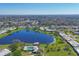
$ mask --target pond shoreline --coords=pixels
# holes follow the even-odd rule
[[[1,39],[15,32],[22,30],[24,28],[17,28],[19,29],[10,30],[8,33],[8,31],[2,34],[0,34],[0,39]]]
[[[12,33],[12,35],[9,35],[3,38],[1,38],[0,42],[1,42],[2,45],[3,43],[6,44],[6,43],[11,43],[13,39],[19,39],[21,41],[26,43],[34,43],[34,42],[39,42],[39,43],[49,44],[51,43],[54,42],[54,37],[50,35],[44,34],[44,33],[35,32],[35,31],[27,31],[25,29],[22,29],[17,32],[17,31],[15,31]],[[5,43],[5,42],[7,42]],[[8,41],[7,41],[8,40]]]

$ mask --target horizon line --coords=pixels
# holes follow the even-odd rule
[[[0,14],[1,15],[79,15],[79,14]]]

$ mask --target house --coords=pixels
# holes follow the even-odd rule
[[[35,46],[39,46],[39,42],[36,42],[32,44]]]
[[[4,49],[0,50],[0,56],[6,56],[10,54],[11,52],[11,51],[7,49]]]
[[[40,30],[45,30],[45,28],[44,27],[40,27]]]
[[[6,30],[0,30],[0,34],[2,34],[8,31]]]
[[[8,30],[15,30],[17,28],[13,27],[7,27],[9,28],[5,28],[1,30],[0,29],[0,34],[6,33]]]
[[[10,27],[9,30],[15,30],[17,28],[15,27]]]
[[[50,32],[53,31],[55,30],[48,28],[50,27],[45,27],[45,30]]]

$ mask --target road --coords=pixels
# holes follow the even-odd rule
[[[59,35],[65,39],[63,40],[65,40],[70,44],[71,44],[74,49],[77,53],[79,56],[79,43],[75,41],[74,40],[74,39],[67,35],[63,32],[59,32]]]

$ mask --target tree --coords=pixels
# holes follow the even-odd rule
[[[21,55],[21,50],[16,50],[11,54],[14,56],[21,56],[22,54]]]
[[[9,47],[9,48],[12,52],[16,50],[18,47],[16,44],[11,44]]]

